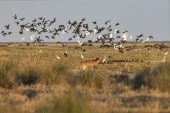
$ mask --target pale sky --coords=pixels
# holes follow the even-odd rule
[[[103,22],[109,19],[114,23],[119,22],[122,29],[127,30],[133,35],[135,36],[142,33],[147,36],[152,35],[156,38],[153,40],[163,40],[170,41],[170,0],[0,0],[0,30],[3,30],[3,26],[7,24],[11,24],[15,27],[14,20],[12,17],[16,13],[18,16],[27,18],[27,20],[37,18],[41,16],[51,19],[55,17],[57,18],[57,24],[65,24],[68,19],[73,20],[79,20],[85,17],[88,21],[92,21],[96,20],[102,23]],[[3,38],[0,34],[0,42],[10,40],[15,41],[19,40],[16,34],[14,37],[7,37]],[[29,37],[29,35],[25,35],[25,37]]]

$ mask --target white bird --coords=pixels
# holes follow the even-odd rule
[[[145,43],[145,42],[149,41],[149,38],[148,38],[144,40],[143,39],[141,43]]]
[[[100,34],[97,38],[97,39],[101,39],[102,37]]]
[[[109,35],[109,38],[112,38],[113,36],[111,32]]]
[[[144,43],[150,40],[150,37],[148,37],[148,38],[142,41],[141,43]]]
[[[81,47],[83,45],[83,41],[82,43],[78,38],[78,43]]]
[[[31,29],[27,28],[24,27],[25,32],[26,31],[31,31],[29,30]]]
[[[122,35],[122,39],[123,41],[127,41],[128,35],[127,33],[123,33]]]
[[[57,59],[60,60],[62,58],[60,57],[56,54],[55,54]]]
[[[84,45],[82,44],[84,43],[79,40],[81,38],[79,36],[75,37],[77,38],[77,41],[80,46]]]
[[[123,44],[114,44],[114,48],[115,50],[124,49],[124,48]]]
[[[134,37],[131,35],[130,34],[129,39],[132,39]]]
[[[114,49],[117,50],[118,50],[118,48],[117,44],[114,44]]]
[[[35,35],[31,35],[30,39],[32,40],[30,41],[33,41],[35,37]]]
[[[81,58],[84,59],[84,57],[81,51]]]
[[[93,32],[95,35],[97,33],[97,29],[94,29]]]
[[[90,33],[89,31],[85,31],[85,35],[87,36],[91,34]]]
[[[146,41],[149,41],[150,39],[151,38],[147,38]]]
[[[142,43],[145,43],[146,41],[147,40],[142,40],[141,44]]]
[[[64,29],[63,31],[62,29],[61,34],[65,34],[66,33]]]

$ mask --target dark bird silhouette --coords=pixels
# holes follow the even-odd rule
[[[47,26],[50,26],[54,23],[56,22],[56,18],[54,18],[54,20],[50,22],[51,23]]]
[[[149,39],[153,39],[154,37],[153,36],[149,36]]]
[[[43,40],[39,37],[41,36],[37,37],[36,38],[33,43],[41,43],[45,40]]]
[[[45,36],[45,38],[50,39],[50,37],[49,36]]]
[[[113,29],[109,29],[109,32],[113,31]]]
[[[19,19],[22,21],[26,19],[24,18]]]
[[[70,20],[67,22],[67,23],[71,25],[72,24]]]
[[[19,31],[20,36],[22,33],[23,35],[23,30],[21,28],[21,31]]]
[[[14,22],[18,25],[21,23],[18,22]]]
[[[34,19],[33,21],[32,19],[32,22],[36,22],[37,20],[38,19]]]
[[[115,37],[119,39],[122,37],[120,36]]]
[[[4,33],[1,34],[3,35],[4,37],[8,34],[4,32]]]
[[[111,28],[111,25],[109,25],[107,29],[108,30],[112,29]]]
[[[138,36],[139,38],[144,36],[145,35],[141,34]]]
[[[85,21],[86,19],[87,18],[83,18],[82,21]]]
[[[114,25],[117,26],[121,24],[117,23]]]
[[[8,32],[8,35],[11,35],[12,33],[13,32]]]
[[[109,20],[105,22],[105,26],[106,25],[111,21]]]
[[[73,39],[71,38],[67,39],[70,41]]]
[[[55,36],[51,36],[52,39],[56,39]]]
[[[13,16],[15,20],[17,19],[17,15],[16,14]]]
[[[5,33],[5,31],[1,31],[1,34]]]
[[[95,21],[91,23],[96,24],[98,23]]]
[[[37,18],[40,20],[41,20],[44,18],[42,17]]]
[[[138,38],[136,38],[136,42],[137,42],[141,39]]]
[[[8,30],[10,27],[10,23],[9,25],[5,25],[4,27]]]
[[[122,33],[127,33],[128,31],[127,30]]]

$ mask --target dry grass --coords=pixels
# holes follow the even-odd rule
[[[142,113],[147,112],[149,113],[170,112],[170,97],[168,87],[164,82],[169,83],[169,72],[169,63],[159,65],[159,63],[148,63],[149,60],[158,60],[163,58],[163,54],[156,49],[152,49],[150,54],[146,49],[128,51],[123,54],[116,51],[112,48],[101,48],[97,45],[90,47],[82,47],[86,50],[83,54],[86,60],[93,58],[98,57],[102,60],[106,56],[112,56],[108,60],[134,59],[139,59],[144,62],[120,62],[108,64],[99,64],[96,69],[81,70],[81,63],[82,60],[80,56],[82,49],[73,44],[70,44],[65,47],[61,47],[54,44],[53,45],[43,46],[20,46],[16,45],[7,47],[5,46],[0,47],[0,113],[51,113],[92,113],[132,113]],[[134,82],[133,75],[133,73],[140,73],[141,77],[151,75],[146,79],[142,78]],[[142,80],[151,84],[140,84],[140,87],[134,90],[134,83],[138,83]],[[64,57],[64,51],[68,50],[68,57]],[[55,53],[56,54],[61,57],[61,61],[56,58]],[[168,53],[167,62],[170,62],[170,56]],[[42,53],[36,52],[42,49]],[[170,52],[170,48],[166,50]],[[170,46],[167,42],[166,45]],[[144,72],[145,69],[149,70]],[[162,73],[165,76],[161,76]]]

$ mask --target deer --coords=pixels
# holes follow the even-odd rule
[[[82,69],[84,70],[88,68],[95,68],[93,69],[97,68],[97,66],[99,63],[99,57],[94,58],[96,59],[86,60],[82,61],[81,64]]]

